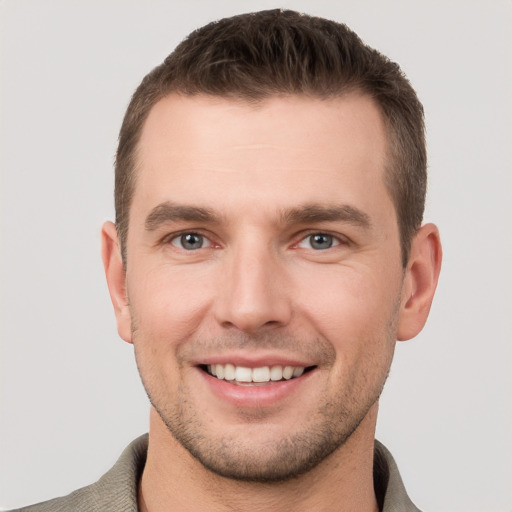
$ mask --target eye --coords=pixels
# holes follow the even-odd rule
[[[192,232],[184,233],[175,237],[171,240],[171,244],[176,247],[190,251],[201,249],[206,247],[210,247],[212,244],[207,238],[200,234]]]
[[[315,233],[308,236],[301,241],[298,245],[298,247],[309,249],[320,250],[325,250],[340,244],[340,240],[332,235],[325,233]]]

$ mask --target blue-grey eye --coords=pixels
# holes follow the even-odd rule
[[[308,249],[321,250],[325,250],[337,245],[339,245],[339,240],[332,235],[324,233],[315,233],[304,238],[298,245],[299,247]]]
[[[327,249],[333,246],[334,241],[332,236],[327,234],[315,234],[310,236],[310,243],[312,248],[318,250]]]
[[[177,247],[187,250],[191,251],[200,249],[209,246],[209,241],[203,236],[197,233],[185,233],[174,238],[171,243]]]

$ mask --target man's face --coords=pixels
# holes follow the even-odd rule
[[[368,97],[356,95],[325,101],[300,97],[274,98],[255,106],[243,102],[202,96],[182,98],[174,94],[157,103],[147,119],[139,146],[137,178],[131,210],[127,246],[126,289],[130,312],[120,319],[121,336],[134,343],[138,367],[151,402],[174,437],[209,469],[226,476],[251,480],[279,480],[309,470],[342,445],[356,431],[373,432],[378,398],[388,372],[394,350],[403,278],[396,213],[383,181],[386,147],[384,126],[377,108]]]

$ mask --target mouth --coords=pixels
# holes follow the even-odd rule
[[[222,364],[200,365],[200,368],[209,375],[219,380],[224,380],[234,385],[243,386],[260,386],[269,385],[276,382],[287,381],[301,377],[304,374],[314,370],[317,366],[285,366],[279,365],[267,366],[263,366],[251,368],[228,363]]]

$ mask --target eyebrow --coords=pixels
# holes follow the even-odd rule
[[[368,230],[371,226],[370,218],[364,211],[349,205],[328,206],[317,204],[307,204],[299,207],[283,210],[280,215],[283,223],[288,224],[309,224],[319,222],[340,221],[352,224]],[[153,208],[146,218],[145,227],[147,231],[154,231],[167,222],[173,222],[178,221],[220,223],[220,217],[212,210],[208,208],[186,205],[181,205],[166,201]]]
[[[371,223],[370,218],[366,213],[359,209],[349,205],[341,205],[327,206],[316,204],[307,204],[297,208],[293,208],[282,212],[282,218],[285,223],[303,223],[305,224],[319,222],[340,221],[348,223],[367,229],[371,228]]]
[[[193,206],[181,205],[175,204],[167,201],[154,207],[145,219],[145,229],[148,231],[154,231],[166,222],[180,221],[199,222],[205,222],[214,223],[219,221],[219,217],[211,210],[207,208]]]

